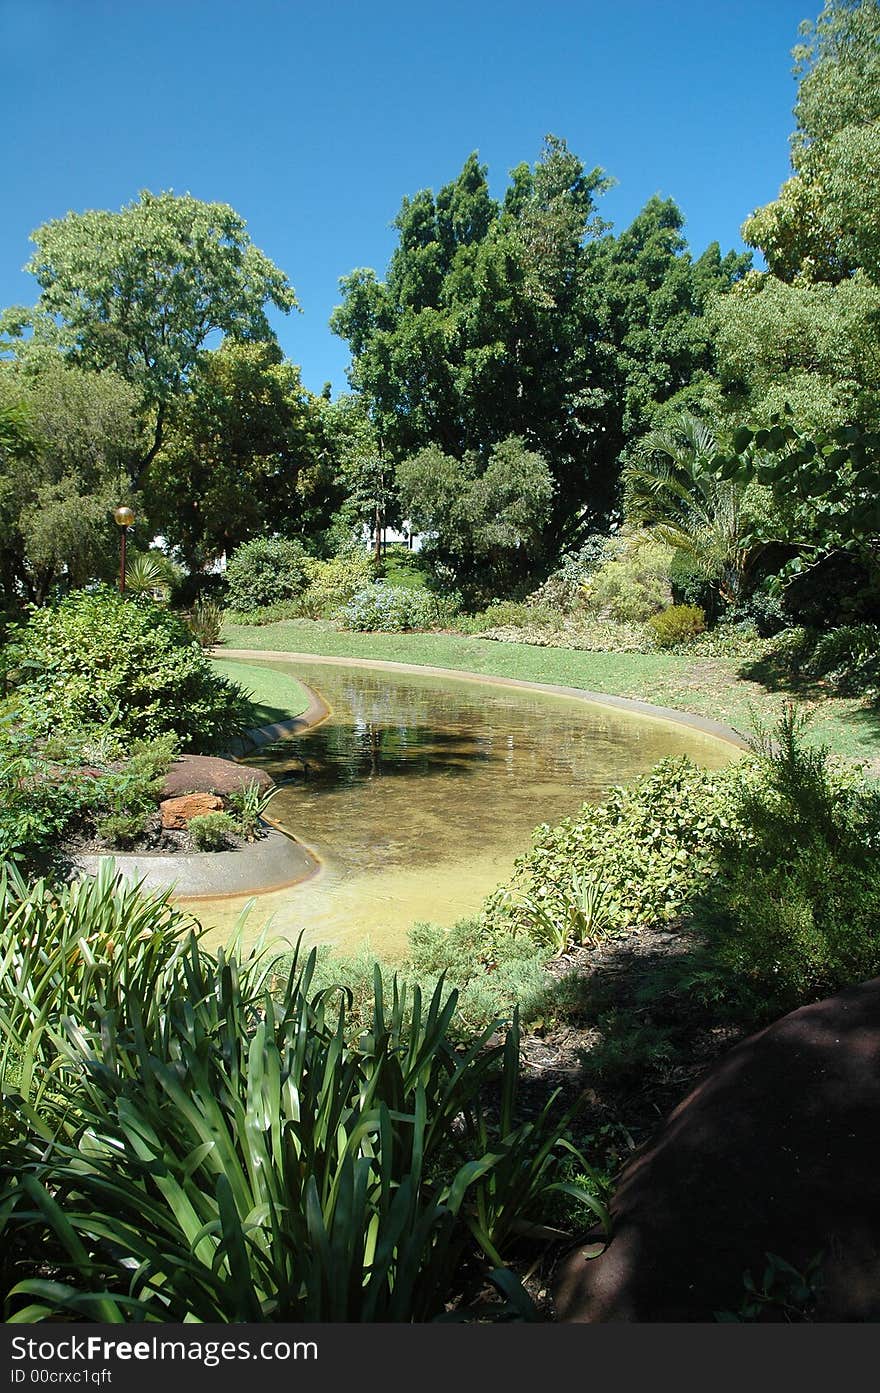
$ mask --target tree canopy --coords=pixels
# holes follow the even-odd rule
[[[28,265],[41,288],[35,316],[50,317],[57,326],[57,343],[75,363],[93,370],[111,369],[136,388],[141,409],[151,424],[148,446],[132,467],[133,482],[158,453],[173,406],[210,335],[216,330],[237,341],[274,341],[266,310],[268,304],[286,312],[297,304],[287,277],[251,242],[243,219],[227,204],[202,202],[189,195],[145,192],[118,212],[92,210],[49,221],[31,233],[36,249]],[[13,312],[6,325],[20,328],[29,316]]]

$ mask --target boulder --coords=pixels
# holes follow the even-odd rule
[[[273,787],[274,781],[266,772],[256,768],[221,758],[193,755],[181,755],[170,767],[165,777],[162,792],[163,799],[172,799],[188,793],[213,793],[226,796],[250,784],[257,784],[261,791],[267,792]]]
[[[163,830],[183,830],[193,818],[223,810],[223,799],[211,793],[195,793],[175,798],[167,799],[160,803]]]
[[[748,1270],[760,1288],[768,1252],[803,1270],[817,1254],[823,1254],[815,1320],[876,1322],[880,1315],[880,979],[875,979],[786,1016],[728,1052],[668,1117],[655,1140],[634,1156],[623,1170],[612,1206],[613,1236],[605,1252],[594,1258],[596,1233],[589,1234],[558,1266],[554,1294],[560,1320],[582,1322],[629,1321],[713,1321],[715,1311],[737,1311],[744,1298],[743,1275]]]

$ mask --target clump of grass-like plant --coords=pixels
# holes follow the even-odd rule
[[[571,1188],[558,1165],[571,1156],[566,1118],[549,1105],[539,1117],[520,1122],[515,1118],[520,1035],[516,1021],[502,1044],[493,1043],[494,1024],[463,1046],[450,1032],[458,997],[440,981],[429,996],[375,972],[371,1018],[359,1035],[347,1023],[349,995],[344,988],[314,986],[316,954],[294,957],[283,983],[267,953],[207,953],[191,932],[166,953],[148,952],[127,979],[111,950],[103,974],[81,968],[82,944],[94,938],[84,922],[59,957],[55,1003],[34,999],[21,971],[14,976],[3,1007],[38,1072],[63,1056],[68,1098],[48,1089],[5,1165],[0,1203],[8,1242],[20,1257],[4,1291],[5,1319],[13,1323],[72,1317],[109,1321],[408,1321],[433,1319],[489,1281],[500,1291],[504,1312],[530,1313],[530,1302],[505,1263],[522,1224],[539,1220],[551,1194]],[[170,932],[167,903],[142,899],[142,933],[156,914]],[[29,1022],[42,1029],[43,1053],[29,1045]],[[92,901],[98,924],[116,912]],[[578,1195],[603,1215],[601,1205],[579,1186]],[[24,903],[23,886],[14,885],[12,899]]]

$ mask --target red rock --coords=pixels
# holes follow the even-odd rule
[[[218,796],[208,793],[193,793],[185,796],[163,800],[160,804],[163,830],[182,830],[195,817],[223,810],[223,800]]]
[[[181,755],[170,767],[165,777],[162,792],[163,799],[170,799],[189,793],[212,793],[227,795],[250,784],[257,784],[262,791],[267,792],[273,787],[275,781],[265,772],[247,765],[214,757],[191,755]]]
[[[728,1052],[668,1117],[657,1136],[624,1167],[612,1206],[614,1236],[602,1256],[589,1257],[592,1233],[559,1264],[555,1285],[556,1306],[562,1321],[712,1321],[716,1311],[736,1311],[744,1298],[743,1273],[749,1271],[760,1288],[769,1252],[803,1271],[815,1255],[824,1254],[815,1321],[878,1321],[880,1315],[880,977],[795,1011]]]

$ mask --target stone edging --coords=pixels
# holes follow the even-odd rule
[[[261,893],[290,887],[310,877],[320,868],[320,863],[310,850],[269,818],[263,818],[268,830],[265,838],[244,848],[229,851],[151,854],[143,853],[93,853],[74,858],[74,870],[86,874],[95,874],[101,864],[113,859],[121,876],[130,883],[140,883],[148,890],[173,888],[179,897],[188,900]],[[237,744],[240,748],[224,757],[237,758],[264,745],[292,736],[320,724],[331,716],[332,710],[318,693],[302,682],[309,697],[308,707],[298,717],[264,727],[249,729]]]
[[[324,663],[330,665],[367,668],[418,675],[425,674],[477,683],[534,691],[573,698],[647,718],[686,727],[744,750],[748,748],[748,743],[739,732],[727,725],[705,717],[632,699],[586,689],[476,673],[454,669],[376,659],[354,658],[272,650],[232,649],[214,649],[215,654],[241,660],[287,661],[293,663]]]

